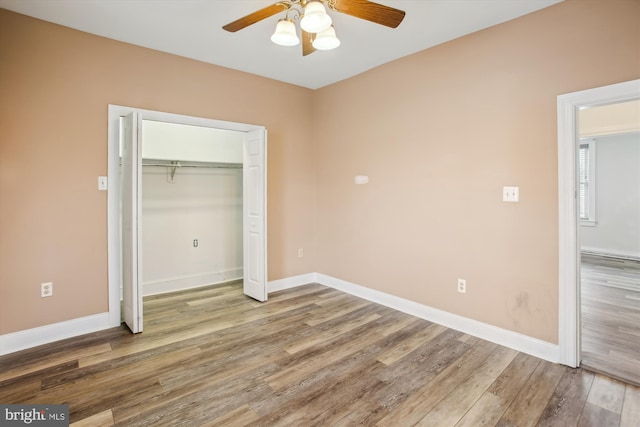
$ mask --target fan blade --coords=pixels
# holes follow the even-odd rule
[[[314,36],[312,33],[309,33],[301,29],[302,33],[302,38],[303,56],[306,56],[316,51],[312,44]]]
[[[286,10],[286,6],[281,3],[277,3],[259,10],[237,20],[225,25],[222,28],[227,31],[231,32],[235,32],[276,14],[285,10]]]
[[[392,28],[396,28],[402,21],[405,15],[404,11],[376,3],[366,0],[335,0],[335,10],[339,12],[366,20]]]

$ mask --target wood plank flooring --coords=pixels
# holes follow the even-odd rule
[[[135,336],[123,328],[115,328],[0,357],[0,403],[69,404],[72,426],[84,426],[439,426],[640,426],[640,389],[605,376],[550,363],[316,284],[312,284],[271,294],[268,303],[259,303],[243,296],[240,282],[144,299],[145,331]]]
[[[640,386],[640,261],[624,260],[583,254],[581,264],[581,304],[582,326],[582,366],[631,383]]]

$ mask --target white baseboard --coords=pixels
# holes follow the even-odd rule
[[[107,329],[113,326],[109,324],[109,312],[98,314],[70,320],[7,334],[0,335],[0,355],[3,355],[76,336]]]
[[[308,273],[300,275],[268,282],[267,289],[269,293],[312,283],[318,283],[394,309],[465,333],[555,363],[559,363],[559,346],[531,337],[421,304],[323,274],[317,273]],[[6,354],[79,335],[94,332],[112,327],[109,323],[109,312],[94,315],[0,336],[0,355]]]
[[[223,271],[215,272],[207,272],[198,274],[151,281],[145,281],[143,284],[143,296],[155,295],[160,294],[179,291],[217,284],[239,279],[243,278],[243,271],[242,267]]]
[[[268,293],[274,292],[295,287],[311,283],[317,282],[317,273],[309,273],[295,276],[282,279],[267,282],[267,289]]]
[[[434,308],[408,300],[319,273],[311,273],[291,278],[278,281],[291,287],[309,283],[318,283],[394,309],[414,316],[509,348],[555,363],[559,363],[559,346],[528,336]]]
[[[596,255],[607,256],[617,258],[635,260],[640,260],[640,252],[623,251],[612,249],[601,248],[589,247],[581,247],[581,252]]]

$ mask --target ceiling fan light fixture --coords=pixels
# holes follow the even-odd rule
[[[279,45],[286,46],[293,46],[298,45],[300,41],[297,35],[295,26],[292,20],[286,19],[280,19],[277,24],[276,29],[271,38],[273,42]]]
[[[330,27],[332,23],[331,17],[327,14],[323,4],[319,1],[311,1],[304,7],[304,15],[300,21],[301,28],[307,32],[312,33],[318,33],[323,31]]]
[[[316,35],[312,45],[315,49],[320,50],[329,50],[337,48],[340,44],[340,40],[337,38],[334,27],[330,25],[330,27]]]
[[[332,18],[327,13],[327,8],[336,13],[341,13],[391,28],[397,28],[403,20],[406,14],[404,11],[367,0],[275,0],[276,2],[238,19],[223,26],[223,30],[234,33],[272,16],[285,12],[284,20],[279,21],[271,39],[276,44],[287,46],[299,45],[302,40],[302,56],[306,56],[318,50],[329,50],[340,46],[340,41],[335,34],[335,30],[332,26]],[[300,20],[301,33],[299,39],[297,33],[298,29],[294,21]]]

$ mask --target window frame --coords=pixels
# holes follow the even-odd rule
[[[580,225],[585,226],[597,226],[596,207],[596,140],[593,138],[580,138],[578,142],[577,153],[577,199],[578,217]],[[587,174],[584,181],[582,172],[583,166],[581,159],[581,150],[586,146],[587,150],[587,155],[588,167]],[[587,217],[582,217],[582,208],[583,204],[582,195],[582,185],[584,182],[587,187],[587,198],[588,206],[586,207],[587,213]]]

